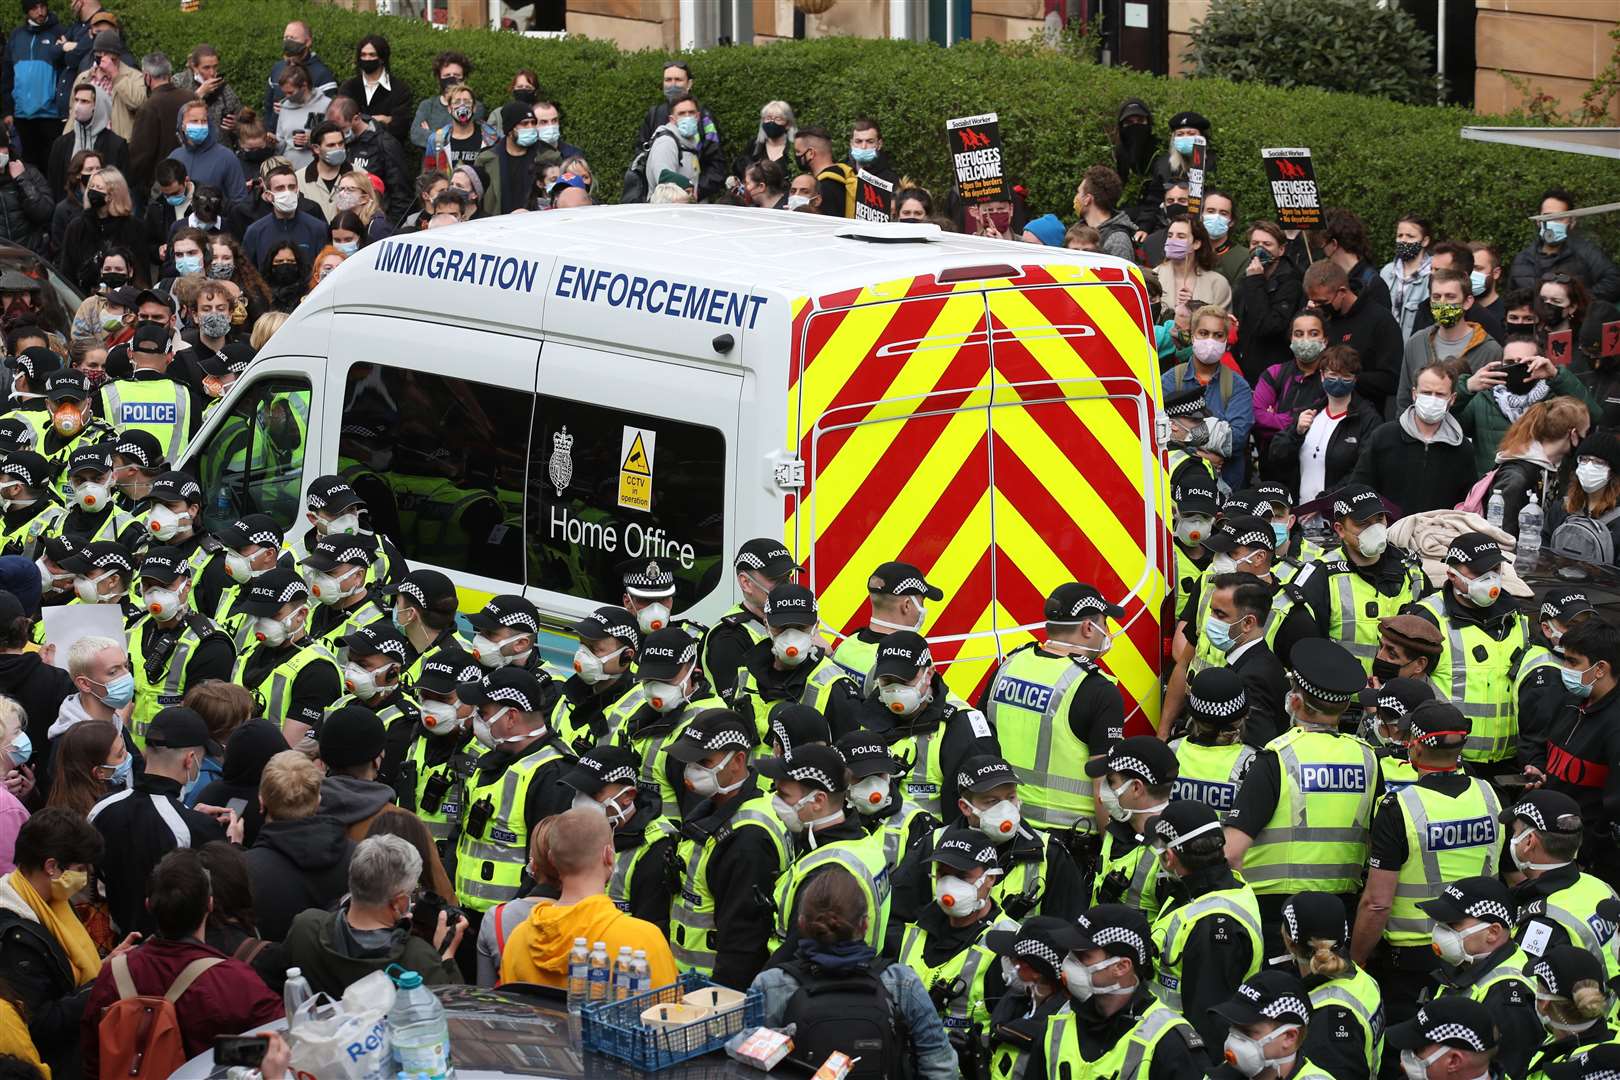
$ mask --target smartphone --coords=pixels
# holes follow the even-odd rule
[[[268,1049],[268,1035],[225,1035],[215,1037],[213,1042],[214,1060],[216,1067],[230,1068],[238,1066],[257,1068],[261,1065]]]
[[[1530,777],[1522,774],[1505,774],[1494,777],[1493,782],[1499,787],[1510,788],[1525,787],[1533,781]]]
[[[235,798],[227,801],[227,807],[236,817],[240,818],[244,816],[248,801],[244,798]]]

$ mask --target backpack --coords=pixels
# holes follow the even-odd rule
[[[226,960],[222,957],[201,958],[190,963],[182,970],[162,997],[140,995],[131,978],[126,955],[120,954],[110,961],[119,999],[105,1010],[98,1024],[101,1080],[161,1079],[168,1077],[180,1069],[188,1059],[177,1017],[176,1003],[200,975]]]
[[[858,178],[856,171],[845,163],[837,162],[816,174],[817,181],[830,180],[842,184],[845,188],[845,203],[842,216],[848,218],[854,218],[855,212]]]
[[[793,1058],[815,1069],[835,1050],[857,1059],[848,1080],[884,1080],[911,1075],[908,1046],[893,1002],[879,977],[891,962],[879,956],[863,968],[834,973],[795,961],[782,966],[800,985],[785,1007],[782,1024],[795,1023]]]
[[[1479,515],[1483,517],[1486,513],[1488,498],[1499,469],[1493,468],[1478,480],[1470,489],[1464,499],[1457,504],[1454,509]]]
[[[1597,518],[1584,514],[1572,515],[1554,529],[1550,541],[1551,550],[1560,555],[1601,565],[1608,565],[1614,563],[1615,553],[1613,535],[1609,527],[1611,523],[1620,518],[1620,506],[1616,506]]]
[[[651,187],[646,176],[646,166],[652,145],[660,135],[675,138],[674,134],[667,129],[660,127],[654,131],[651,137],[641,146],[624,174],[619,202],[623,204],[638,203],[646,203],[650,195]]]

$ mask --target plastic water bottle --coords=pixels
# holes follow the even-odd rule
[[[1498,529],[1502,528],[1505,517],[1505,505],[1502,493],[1498,490],[1492,492],[1487,503],[1486,512],[1486,519],[1490,524]]]
[[[400,1072],[415,1077],[430,1077],[434,1080],[448,1080],[455,1075],[451,1062],[451,1049],[445,1012],[435,994],[422,984],[420,973],[405,970],[396,977],[397,994],[388,1016],[389,1034],[394,1059]]]
[[[650,971],[645,949],[636,949],[633,954],[631,966],[631,976],[634,994],[644,993],[652,989]]]
[[[634,994],[632,975],[632,958],[630,945],[620,946],[612,971],[612,1000],[623,1001]]]
[[[1516,551],[1516,560],[1529,560],[1535,558],[1542,546],[1542,537],[1543,513],[1538,504],[1536,495],[1530,492],[1528,504],[1522,508],[1519,515],[1519,528]]]
[[[569,957],[567,1007],[569,1012],[575,1014],[580,1013],[589,996],[589,979],[590,961],[586,938],[576,937]]]
[[[589,957],[588,989],[588,1001],[593,1004],[605,1002],[609,999],[610,983],[610,972],[609,959],[605,942],[597,941],[594,945]]]
[[[307,979],[303,976],[299,967],[288,968],[283,992],[284,1006],[289,1029],[294,1025],[298,1008],[314,995]]]

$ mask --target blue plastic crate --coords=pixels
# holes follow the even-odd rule
[[[758,991],[748,991],[741,1006],[677,1028],[654,1028],[643,1025],[640,1014],[656,1004],[681,1002],[682,997],[696,990],[718,985],[706,977],[689,971],[681,975],[676,983],[650,990],[621,1001],[585,1005],[582,1014],[582,1037],[585,1049],[616,1057],[643,1071],[655,1071],[722,1048],[727,1040],[747,1028],[763,1024],[763,997]]]

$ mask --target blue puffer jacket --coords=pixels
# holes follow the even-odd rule
[[[66,106],[74,70],[67,64],[62,45],[69,37],[55,15],[49,14],[44,23],[36,27],[25,22],[12,32],[7,42],[4,65],[0,75],[0,111],[18,119],[63,119],[66,115]]]

